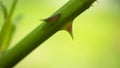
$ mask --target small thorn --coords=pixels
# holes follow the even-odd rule
[[[44,21],[49,22],[54,22],[58,20],[59,20],[59,19],[61,15],[62,14],[57,14],[55,15],[50,17],[44,20]]]
[[[62,30],[66,30],[70,35],[72,38],[73,39],[74,39],[72,29],[72,22],[69,22],[68,24],[64,26]]]
[[[71,22],[68,26],[67,31],[71,36],[73,40],[74,39],[72,29],[72,23]]]

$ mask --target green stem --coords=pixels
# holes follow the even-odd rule
[[[97,1],[95,0],[71,0],[67,3],[61,8],[56,12],[53,15],[53,16],[59,14],[60,14],[60,18],[57,21],[49,22],[50,21],[46,22],[43,23],[34,30],[27,36],[21,41],[19,43],[14,46],[16,47],[14,47],[8,51],[1,57],[0,58],[0,66],[4,68],[8,68],[12,67],[16,64],[27,55],[34,49],[39,45],[41,44],[51,36],[58,31],[66,24],[71,20],[72,20],[81,13],[85,10],[89,8],[94,1]]]
[[[7,13],[7,9],[4,3],[3,2],[2,0],[0,3],[0,5],[3,11],[3,16],[4,14],[3,18],[4,16],[4,21],[6,19],[8,14]]]
[[[7,49],[9,45],[9,43],[11,39],[12,35],[14,31],[14,27],[15,27],[13,23],[12,22],[12,18],[15,8],[16,5],[18,0],[14,0],[14,1],[10,10],[9,15],[7,13],[7,8],[6,10],[5,6],[2,5],[4,12],[5,15],[3,16],[5,16],[4,21],[4,27],[3,25],[2,30],[0,34],[0,55],[4,54]]]
[[[11,8],[9,15],[9,18],[12,18],[11,15],[12,17],[15,10],[18,0],[14,0],[12,5]]]

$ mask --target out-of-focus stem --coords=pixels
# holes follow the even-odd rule
[[[7,14],[7,10],[5,6],[4,5],[0,5],[3,7],[4,17],[4,24],[0,33],[0,56],[5,53],[5,52],[7,49],[9,45],[9,43],[14,32],[14,28],[15,28],[14,24],[12,22],[12,18],[16,5],[18,0],[14,0],[11,8],[9,14]]]

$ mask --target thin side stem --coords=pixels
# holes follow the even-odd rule
[[[5,6],[3,5],[2,5],[4,12],[5,19],[4,20],[4,24],[1,31],[0,36],[0,56],[5,53],[5,52],[7,49],[9,45],[9,43],[12,37],[12,35],[14,31],[15,26],[14,25],[12,22],[12,18],[16,5],[18,0],[14,0],[10,10],[9,14],[7,14],[7,10]]]
[[[10,19],[11,17],[12,16],[13,16],[16,6],[18,2],[18,0],[14,0],[10,10],[9,17]]]

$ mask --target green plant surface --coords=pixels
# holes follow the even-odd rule
[[[17,63],[28,54],[40,44],[42,43],[51,36],[58,31],[64,26],[71,21],[75,19],[74,18],[84,11],[85,10],[89,8],[94,1],[97,1],[95,0],[70,0],[71,1],[67,1],[69,2],[67,3],[61,8],[51,16],[51,17],[44,20],[45,22],[43,23],[30,33],[30,34],[17,44],[14,46],[16,47],[14,47],[8,51],[3,55],[0,58],[0,63],[1,67],[5,67],[3,68],[9,67],[9,68],[13,66]],[[71,8],[73,9],[70,9]],[[67,12],[68,11],[70,12]]]
[[[120,68],[120,54],[119,39],[120,35],[119,34],[119,29],[120,17],[119,2],[116,0],[99,0],[93,4],[91,8],[90,8],[75,19],[73,25],[73,35],[74,39],[73,41],[69,34],[65,31],[61,30],[56,33],[51,37],[48,39],[41,45],[35,49],[28,55],[12,68]],[[45,0],[19,0],[17,7],[14,14],[13,19],[20,14],[21,15],[23,15],[23,19],[18,23],[17,24],[15,33],[12,38],[10,44],[10,49],[16,45],[18,43],[32,31],[43,22],[43,18],[44,19],[51,15],[68,1],[69,0],[49,0],[51,1]],[[6,2],[5,3],[8,9],[10,9],[12,2],[11,0],[2,0]]]
[[[37,48],[20,62],[19,64],[15,65],[15,68],[35,68],[33,67],[40,68],[118,68],[120,67],[119,60],[119,54],[117,51],[115,43],[116,41],[116,26],[115,24],[120,20],[116,18],[120,18],[118,14],[119,12],[117,8],[112,4],[109,4],[110,0],[98,0],[98,2],[95,2],[92,7],[83,13],[74,20],[73,27],[73,32],[74,40],[71,39],[70,35],[65,31],[60,31],[55,34],[45,42],[39,47]],[[39,23],[39,19],[43,19],[45,18],[54,12],[54,11],[58,9],[55,9],[60,7],[62,6],[60,5],[57,8],[56,4],[60,4],[57,2],[59,1],[54,0],[54,1],[51,2],[51,1],[44,5],[47,5],[45,6],[39,7],[41,8],[45,7],[48,8],[49,6],[49,9],[42,9],[42,11],[36,8],[36,10],[38,11],[30,11],[28,15],[28,22],[25,21],[26,24],[24,24],[20,25],[19,32],[18,31],[15,37],[16,37],[19,39],[21,39],[22,38],[18,36],[22,36],[22,37],[28,33],[34,28],[36,24],[36,26],[41,23]],[[34,18],[38,18],[35,24],[34,21],[30,21]],[[40,1],[36,1],[38,2],[35,2],[35,7],[37,7],[38,4],[36,4]],[[17,39],[14,39],[12,45],[14,45],[16,40]],[[32,16],[30,18],[31,12],[33,13]],[[41,11],[40,15],[37,14]],[[41,13],[43,13],[43,16],[41,16]],[[59,0],[60,3],[62,1],[60,0]],[[31,6],[31,4],[27,5],[30,6]],[[45,3],[44,1],[41,3]],[[32,19],[30,20],[29,19],[29,18]],[[26,28],[26,29],[23,28],[27,27]],[[33,25],[28,25],[31,24]]]
[[[12,18],[16,5],[18,0],[14,0],[10,10],[8,13],[7,9],[5,4],[4,6],[4,4],[1,0],[0,5],[3,11],[3,17],[4,18],[3,21],[4,19],[3,24],[0,34],[0,53],[1,55],[5,53],[5,52],[8,48],[10,41],[15,29],[15,26],[13,22],[12,23]]]

